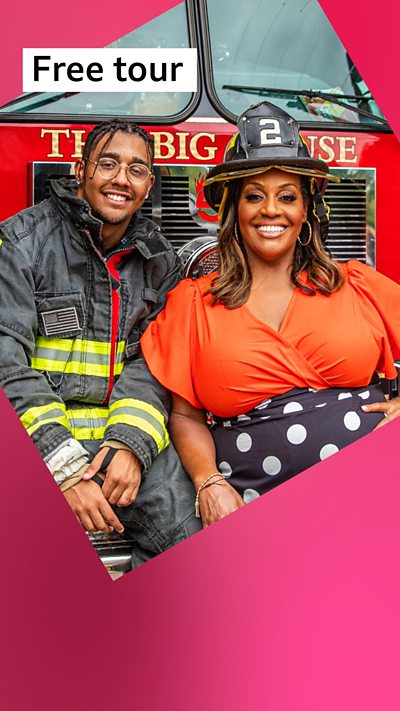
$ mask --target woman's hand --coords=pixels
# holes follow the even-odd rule
[[[365,405],[362,406],[362,410],[365,412],[381,412],[385,414],[384,419],[373,429],[375,430],[385,425],[389,422],[395,419],[400,416],[400,398],[395,398],[387,401]]]
[[[199,495],[199,504],[200,512],[204,528],[212,524],[245,505],[243,499],[233,487],[225,480],[221,479],[203,488]]]

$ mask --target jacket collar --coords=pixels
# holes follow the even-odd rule
[[[98,243],[101,238],[102,221],[92,215],[89,204],[84,200],[76,197],[77,183],[74,179],[66,178],[59,178],[50,182],[50,196],[63,218],[72,223],[82,231],[88,230],[93,241]],[[132,218],[123,237],[121,246],[125,249],[137,248],[144,258],[148,259],[163,254],[171,249],[167,242],[163,239],[158,225],[151,220],[144,217],[138,212]]]

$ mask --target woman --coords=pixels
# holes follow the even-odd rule
[[[219,207],[220,230],[219,235],[220,271],[195,281],[184,280],[170,293],[165,311],[151,324],[142,339],[143,351],[153,375],[172,392],[173,404],[170,425],[173,442],[197,490],[196,505],[206,526],[343,447],[399,414],[398,402],[386,402],[376,374],[383,373],[390,379],[398,375],[392,360],[400,355],[400,286],[355,260],[339,266],[322,247],[327,233],[328,211],[321,194],[328,180],[335,180],[325,162],[311,158],[292,118],[266,101],[248,110],[238,121],[239,130],[228,146],[224,162],[210,171],[206,183],[206,197],[214,208]],[[211,429],[206,423],[206,412],[211,413]]]

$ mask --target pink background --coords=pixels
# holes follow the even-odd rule
[[[400,482],[396,463],[399,421],[390,424],[171,551],[113,584],[103,569],[4,396],[0,393],[2,432],[2,533],[0,607],[2,639],[0,650],[1,704],[8,711],[97,711],[135,709],[174,711],[265,709],[276,711],[399,710],[400,702],[398,678],[400,637],[399,596]],[[20,93],[20,77],[14,64],[22,46],[102,46],[127,30],[126,13],[132,12],[131,29],[176,3],[171,2],[117,3],[115,19],[108,3],[72,1],[61,6],[47,0],[33,6],[10,4],[0,48],[3,101]],[[396,51],[400,12],[394,0],[378,7],[372,0],[342,2],[323,0],[330,17],[394,129],[400,133]]]

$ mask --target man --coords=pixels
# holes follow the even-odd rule
[[[198,528],[194,518],[194,491],[169,440],[166,427],[169,404],[167,394],[149,373],[138,352],[140,334],[165,303],[166,294],[181,279],[179,260],[154,223],[137,214],[155,182],[152,171],[153,145],[146,132],[131,121],[116,119],[100,124],[88,134],[81,161],[76,164],[76,183],[66,178],[51,183],[51,198],[4,221],[0,226],[0,383],[85,531],[122,532],[125,527],[135,540],[134,566],[174,544]]]

